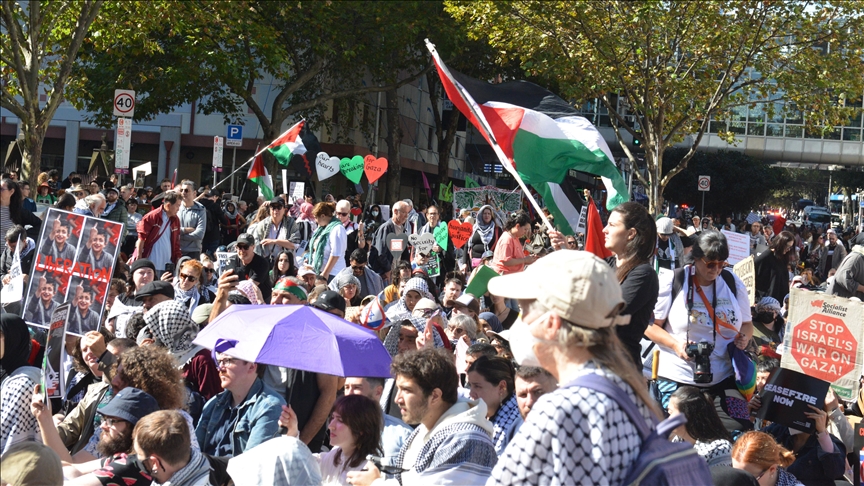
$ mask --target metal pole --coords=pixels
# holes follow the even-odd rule
[[[705,207],[704,209],[705,201],[705,192],[707,191],[702,191],[702,205],[701,212],[700,225],[701,223],[701,219],[704,219],[704,213]]]
[[[236,161],[236,147],[233,147],[232,166],[232,174],[230,182],[230,190],[231,194],[234,194],[234,185],[235,179],[233,176],[234,171],[235,173],[236,167],[235,169]]]
[[[828,193],[828,197],[826,201],[826,207],[828,208],[828,212],[831,213],[830,199],[832,191],[832,177],[833,173],[832,175],[829,169],[829,178]]]

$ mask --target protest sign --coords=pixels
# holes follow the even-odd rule
[[[488,282],[493,278],[500,275],[487,265],[480,265],[468,284],[464,292],[473,295],[478,298],[482,297],[488,290]]]
[[[749,302],[751,306],[755,305],[755,272],[754,257],[751,255],[733,266],[733,271],[742,281],[747,289],[748,293]]]
[[[734,265],[750,256],[750,237],[746,234],[742,234],[730,231],[724,229],[720,232],[726,237],[729,250],[728,262]]]
[[[56,398],[65,398],[65,378],[62,364],[65,351],[65,334],[70,307],[68,303],[59,306],[52,314],[42,367],[42,389],[46,399],[44,403],[48,403],[47,399]]]
[[[435,227],[433,231],[433,235],[437,244],[441,249],[442,251],[446,251],[448,247],[449,233],[447,225],[442,222],[439,222],[438,226]]]
[[[477,214],[482,206],[489,205],[494,209],[495,217],[502,228],[506,219],[506,215],[522,208],[522,193],[520,189],[510,190],[501,189],[491,186],[470,188],[453,188],[453,209],[455,218],[463,210],[467,209],[473,217],[477,218]]]
[[[808,433],[815,433],[815,422],[803,414],[813,412],[808,405],[822,409],[829,386],[827,382],[799,372],[781,368],[776,371],[769,382],[765,386],[761,395],[761,405],[756,417],[774,422]]]
[[[577,234],[582,233],[583,235],[586,231],[587,217],[588,204],[582,206],[578,222],[574,232]]]
[[[68,302],[72,305],[68,317],[67,333],[79,336],[99,329],[110,282],[119,250],[120,238],[124,224],[50,208],[47,212],[37,246],[37,250],[24,308],[24,320],[29,324],[44,328],[50,326],[51,316],[58,305]]]
[[[781,367],[803,373],[828,382],[841,399],[851,401],[856,399],[862,370],[862,339],[864,312],[864,304],[840,297],[793,288],[790,294],[790,310],[786,324],[784,343],[785,352],[781,361]]]
[[[433,235],[429,233],[426,233],[422,235],[411,234],[409,238],[409,241],[416,251],[422,254],[428,255],[431,251],[433,247],[436,243],[435,239]]]
[[[438,277],[440,274],[440,258],[438,254],[433,253],[429,259],[428,263],[423,266],[427,273],[430,278]]]
[[[26,234],[23,241],[20,237],[16,244],[15,250],[13,253],[12,263],[8,273],[9,281],[4,283],[2,291],[0,294],[0,304],[7,304],[15,302],[19,302],[23,299],[23,295],[25,282],[21,262],[21,252],[26,244]]]
[[[448,232],[451,240],[456,248],[460,248],[465,245],[470,237],[474,227],[469,222],[462,223],[457,220],[452,220],[448,222]]]
[[[293,204],[297,201],[304,201],[305,183],[303,182],[294,182],[290,182],[289,187],[288,197],[289,199],[288,203]]]

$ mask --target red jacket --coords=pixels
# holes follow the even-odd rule
[[[163,208],[160,206],[147,213],[137,225],[137,230],[138,236],[143,242],[143,251],[139,258],[148,258],[155,242],[162,232],[162,218]],[[181,256],[179,239],[180,233],[180,220],[176,215],[169,218],[169,222],[171,234],[171,260],[176,263]]]

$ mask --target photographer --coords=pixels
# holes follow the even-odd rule
[[[658,381],[663,407],[668,407],[669,396],[681,385],[692,385],[712,395],[719,415],[728,431],[750,429],[746,402],[737,389],[730,356],[733,348],[744,350],[754,333],[746,287],[731,271],[723,270],[729,251],[725,236],[716,231],[704,231],[696,236],[688,259],[691,263],[667,276],[661,277],[659,296],[654,310],[655,322],[646,329],[645,336],[660,346]]]

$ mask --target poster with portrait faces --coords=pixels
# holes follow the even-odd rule
[[[98,330],[101,324],[109,285],[118,255],[123,224],[55,209],[48,208],[37,245],[37,252],[29,280],[24,307],[24,320],[29,324],[45,328],[50,327],[52,315],[58,306],[66,302],[71,305],[67,321],[67,334],[82,335],[91,330]]]

